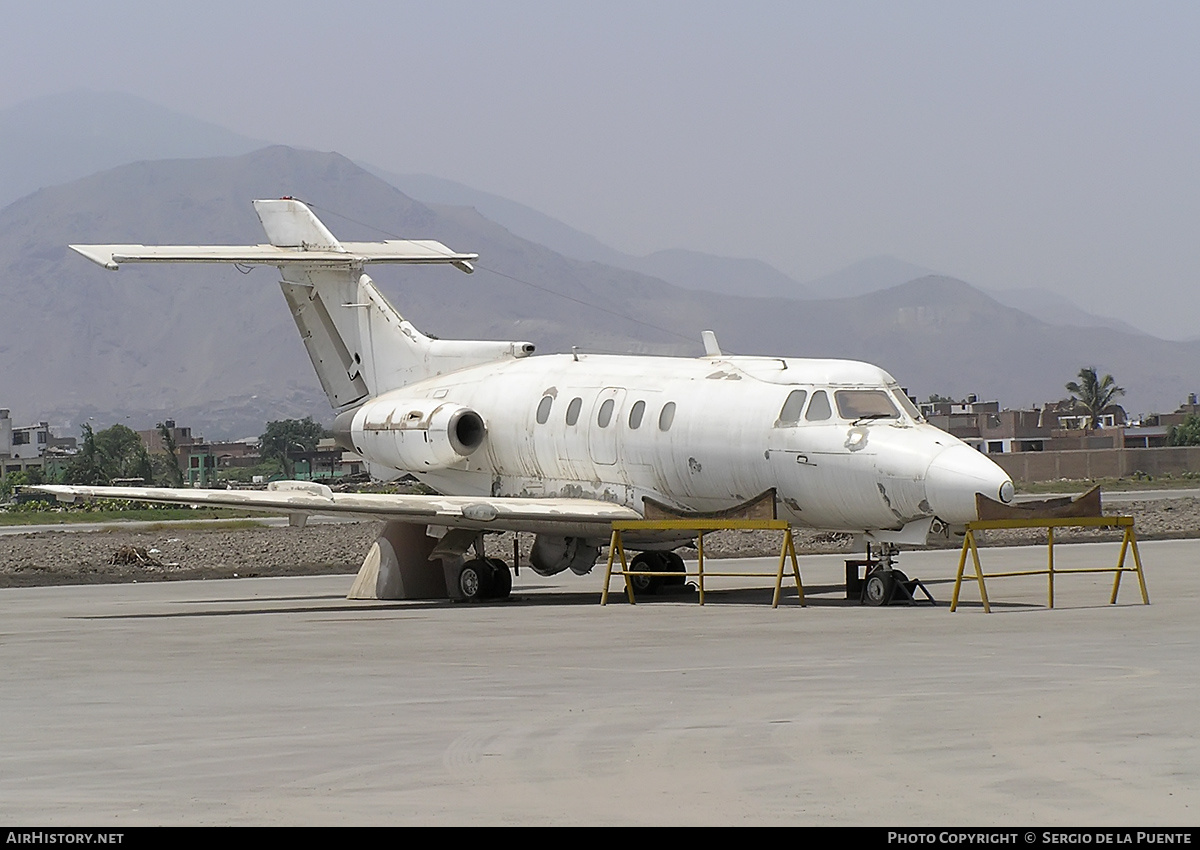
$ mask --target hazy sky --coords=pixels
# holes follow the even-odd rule
[[[0,109],[43,94],[82,87],[131,93],[251,136],[342,153],[396,171],[436,174],[528,204],[632,254],[675,246],[767,260],[802,281],[876,254],[891,254],[987,288],[1044,287],[1168,337],[1200,337],[1200,235],[1200,4],[1192,2],[775,2],[406,3],[218,2],[180,3],[5,3],[0,42]]]

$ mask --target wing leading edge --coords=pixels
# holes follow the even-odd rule
[[[607,536],[612,521],[641,519],[635,510],[605,501],[561,498],[492,498],[413,495],[333,493],[327,486],[306,482],[283,482],[266,491],[48,485],[25,486],[22,490],[48,494],[63,502],[96,499],[117,499],[172,504],[225,507],[304,516],[315,514],[352,516],[360,519],[395,520],[465,529],[556,533],[566,536]]]

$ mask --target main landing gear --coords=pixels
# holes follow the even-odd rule
[[[685,566],[682,557],[674,551],[646,550],[633,557],[630,563],[630,582],[636,595],[656,595],[663,586],[681,586],[685,584]],[[655,575],[639,575],[639,573],[664,573],[678,573],[670,576]]]
[[[470,601],[480,601],[490,599],[507,599],[511,593],[513,579],[511,571],[505,562],[497,558],[475,557],[464,562],[459,570],[458,589],[463,599]]]

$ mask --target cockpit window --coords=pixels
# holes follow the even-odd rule
[[[923,419],[919,410],[908,396],[898,387],[892,387],[892,393],[899,403],[902,409],[912,420],[919,422]]]
[[[814,393],[804,418],[809,421],[820,421],[830,419],[832,412],[826,391],[819,390]]]
[[[840,390],[834,393],[839,415],[844,419],[852,420],[867,419],[898,419],[900,414],[888,393],[883,390]]]
[[[798,424],[807,394],[806,390],[794,390],[788,396],[784,403],[775,427],[785,427],[794,426]]]

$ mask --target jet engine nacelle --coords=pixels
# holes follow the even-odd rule
[[[470,455],[482,445],[486,436],[486,425],[478,413],[464,406],[435,399],[410,399],[381,397],[354,410],[348,423],[350,412],[340,415],[334,429],[341,442],[349,435],[354,450],[377,462],[397,469],[421,471],[449,467]]]
[[[588,541],[573,537],[560,537],[543,534],[537,534],[530,556],[530,564],[536,573],[543,576],[551,576],[570,568],[576,575],[585,575],[591,571],[599,555],[599,548]]]

